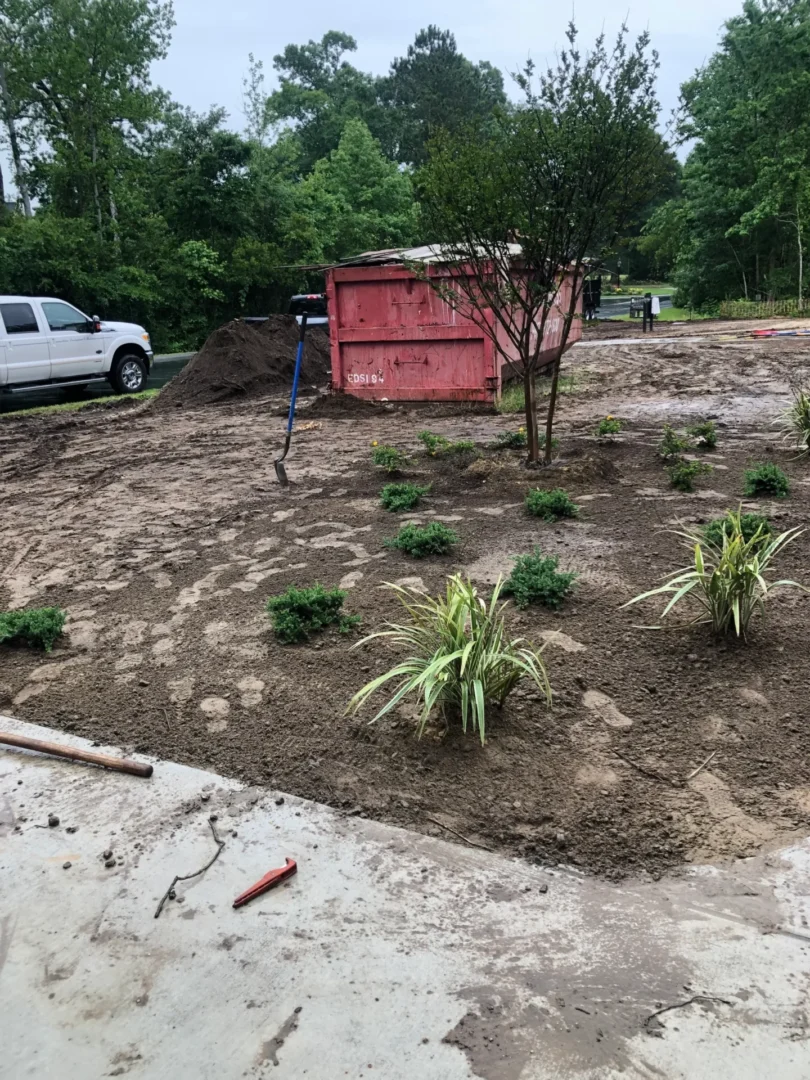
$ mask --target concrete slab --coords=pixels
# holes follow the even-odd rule
[[[338,814],[325,807],[234,783],[209,773],[160,761],[148,781],[0,748],[0,999],[2,1003],[1,1078],[125,1076],[147,1080],[201,1080],[267,1076],[314,1080],[381,1076],[389,1080],[611,1080],[622,1078],[802,1080],[810,1075],[808,1006],[810,843],[722,868],[702,868],[675,879],[614,886],[566,872],[549,872],[484,852]],[[287,856],[297,858],[300,873],[288,883],[235,912],[231,899]],[[179,886],[157,920],[154,908],[175,874],[192,873],[214,854],[209,814],[226,846],[208,872]],[[0,717],[0,728],[55,739],[54,732]],[[654,1011],[697,997],[723,999],[694,1001],[645,1022]],[[111,848],[117,860],[109,869],[101,855]],[[59,826],[47,827],[48,813],[59,815]],[[59,733],[60,741],[88,745]]]

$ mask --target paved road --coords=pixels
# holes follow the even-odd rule
[[[604,297],[599,308],[599,317],[604,319],[616,317],[629,314],[631,297]],[[671,294],[666,296],[663,295],[659,297],[661,308],[669,308],[673,307]]]
[[[73,392],[62,389],[42,390],[25,393],[0,395],[0,413],[13,412],[40,406],[60,404],[70,400],[86,400],[91,398],[111,396],[114,392],[111,386],[106,383],[89,384],[86,390]],[[183,353],[156,356],[146,388],[160,388],[171,380],[195,354],[191,353]]]

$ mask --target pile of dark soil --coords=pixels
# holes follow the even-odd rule
[[[158,410],[200,406],[228,400],[257,398],[288,389],[292,386],[298,340],[298,326],[293,316],[271,315],[265,323],[249,324],[236,320],[226,324],[212,333],[198,353],[162,391],[156,403]],[[317,326],[307,330],[301,377],[301,389],[322,386],[330,377],[330,359],[329,338],[324,328]]]

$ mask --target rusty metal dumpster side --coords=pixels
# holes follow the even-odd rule
[[[445,302],[430,285],[401,264],[335,266],[326,271],[332,370],[332,389],[367,399],[465,401],[492,402],[499,396],[504,362],[490,338],[482,329]],[[546,336],[550,349],[559,344],[559,329],[552,315]],[[559,303],[567,303],[568,294],[562,289]],[[574,325],[582,335],[579,319]]]

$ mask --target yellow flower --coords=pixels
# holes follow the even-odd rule
[[[378,441],[375,440],[374,442],[373,440],[371,444],[373,448],[374,447],[378,446]]]
[[[612,420],[615,418],[610,414],[608,414],[606,418],[608,420]]]

